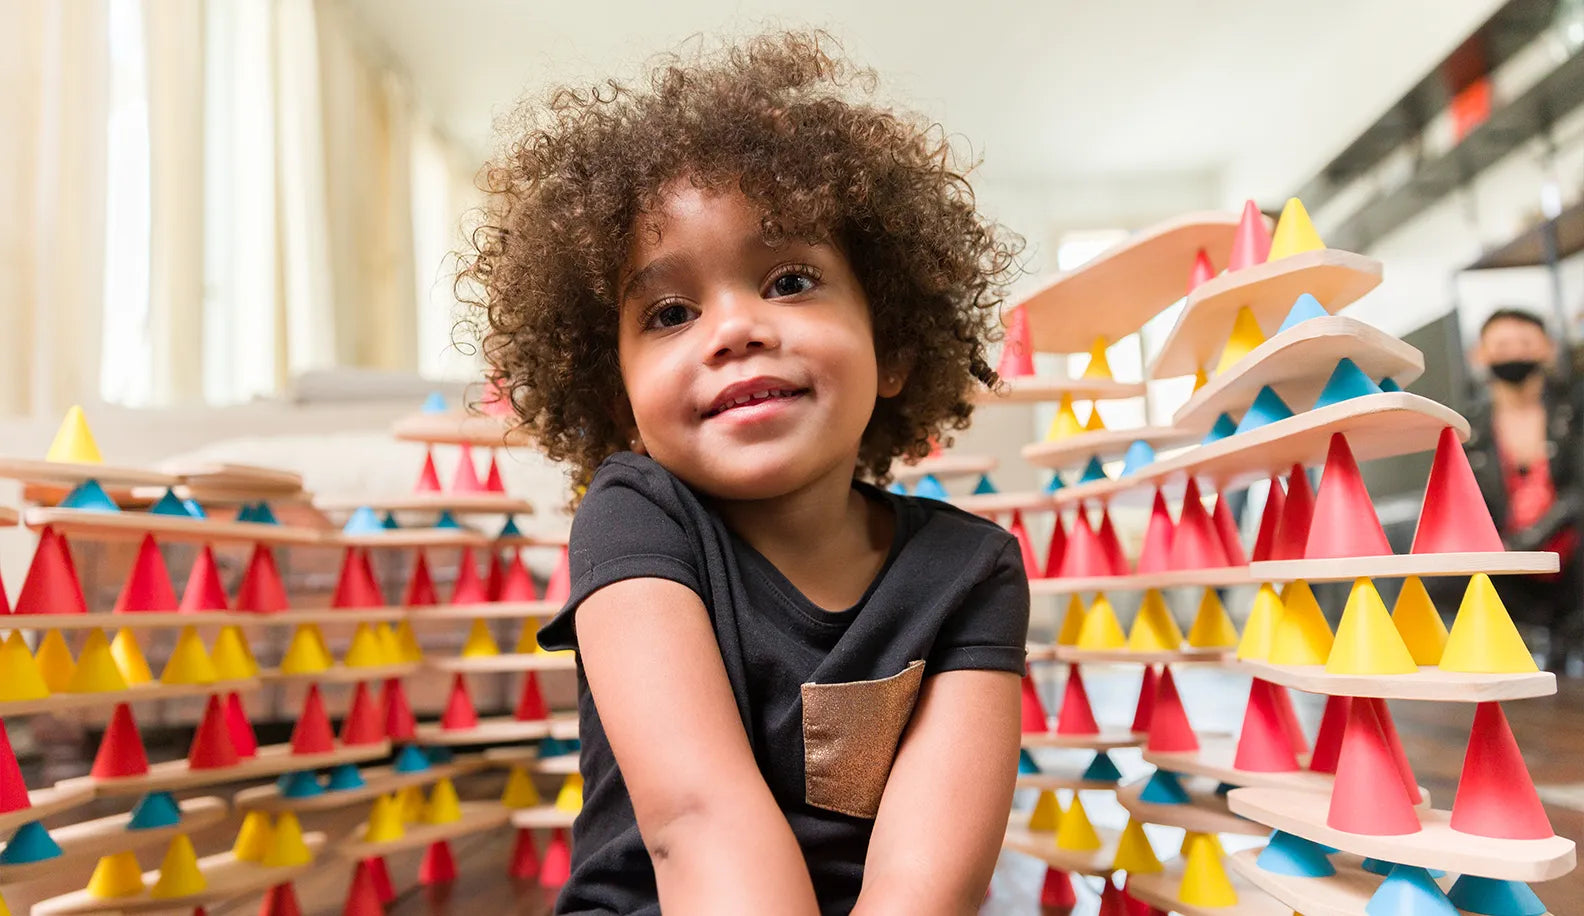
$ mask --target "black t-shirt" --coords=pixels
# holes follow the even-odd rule
[[[609,583],[648,576],[676,581],[698,593],[710,618],[755,760],[803,850],[822,913],[847,913],[856,902],[879,796],[924,675],[959,669],[989,669],[1023,674],[1029,610],[1028,584],[1016,540],[1000,527],[941,502],[891,494],[857,481],[862,494],[895,510],[894,542],[884,567],[856,606],[831,612],[810,603],[766,558],[740,539],[688,487],[648,457],[619,452],[601,465],[574,519],[570,541],[571,596],[562,611],[542,629],[538,639],[547,650],[576,649],[573,615],[581,601]],[[574,825],[572,873],[557,902],[557,913],[658,914],[655,876],[623,781],[579,665],[578,690],[584,806]]]

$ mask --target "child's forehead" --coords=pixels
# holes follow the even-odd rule
[[[783,249],[794,244],[816,245],[827,241],[828,233],[799,226],[795,229],[773,212],[773,205],[751,198],[732,183],[700,185],[682,178],[664,184],[636,215],[624,267],[627,272],[641,266],[641,262],[675,250],[701,248],[719,254]]]

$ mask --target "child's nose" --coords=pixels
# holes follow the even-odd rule
[[[779,346],[779,337],[770,307],[759,296],[746,294],[727,294],[705,308],[705,315],[713,319],[708,361],[715,362],[745,355],[752,352],[773,349]]]

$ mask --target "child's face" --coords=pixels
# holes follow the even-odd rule
[[[849,475],[878,396],[894,396],[902,387],[898,376],[880,378],[867,300],[845,256],[832,245],[790,241],[773,248],[762,240],[757,209],[740,192],[699,190],[684,181],[671,184],[660,211],[661,237],[641,228],[621,272],[619,350],[623,379],[638,437],[648,454],[694,488],[721,499],[748,500],[780,497],[833,472]]]

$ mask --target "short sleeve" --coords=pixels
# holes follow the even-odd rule
[[[1017,542],[1009,536],[990,567],[988,574],[967,593],[962,603],[947,616],[934,642],[926,667],[928,675],[956,670],[997,670],[1024,675],[1026,668],[1026,647],[1030,610],[1030,597],[1028,581]]]
[[[577,649],[574,614],[584,600],[607,585],[632,578],[659,578],[674,581],[700,593],[699,552],[687,527],[687,514],[677,480],[649,458],[621,452],[608,458],[598,469],[574,517],[568,545],[570,596],[562,608],[538,633],[538,642],[547,650]]]

